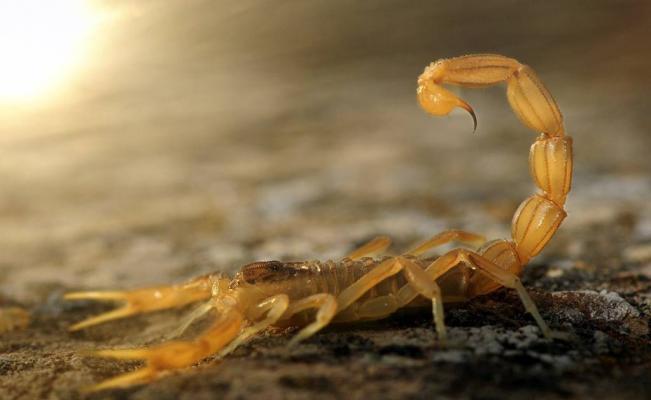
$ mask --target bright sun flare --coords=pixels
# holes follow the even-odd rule
[[[80,0],[0,0],[0,102],[12,102],[29,100],[41,95],[61,82],[79,60],[88,42],[94,22],[94,16],[88,1]]]

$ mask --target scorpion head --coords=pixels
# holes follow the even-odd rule
[[[209,282],[211,290],[211,295],[214,297],[227,293],[231,288],[232,283],[231,279],[227,276],[221,273],[213,273],[207,276],[207,281]]]
[[[236,281],[221,273],[217,273],[208,275],[208,281],[210,285],[210,291],[211,295],[209,301],[210,307],[223,310],[233,308],[236,304],[236,292],[237,288]]]

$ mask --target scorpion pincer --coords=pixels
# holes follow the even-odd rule
[[[212,324],[193,340],[174,340],[146,348],[103,350],[95,352],[97,356],[146,361],[142,368],[95,385],[93,390],[128,386],[151,381],[167,371],[188,367],[212,355],[223,356],[270,326],[294,324],[303,328],[289,341],[292,346],[332,323],[386,318],[400,308],[422,304],[423,297],[431,303],[435,328],[441,343],[446,337],[443,309],[444,302],[459,302],[492,292],[503,286],[515,289],[525,308],[533,317],[544,336],[551,337],[551,332],[520,280],[524,266],[546,246],[566,216],[564,204],[571,186],[572,166],[572,139],[565,134],[562,117],[555,101],[532,69],[514,59],[498,55],[482,54],[443,59],[430,64],[418,78],[417,99],[426,111],[436,116],[446,115],[456,108],[461,108],[471,113],[476,128],[476,118],[471,106],[441,85],[447,84],[471,87],[484,87],[506,82],[508,100],[514,112],[525,125],[540,134],[529,151],[530,171],[539,192],[524,200],[513,216],[511,239],[498,239],[486,243],[481,235],[459,230],[446,231],[399,255],[371,258],[389,248],[390,240],[386,237],[377,237],[340,260],[295,262],[265,261],[246,265],[232,279],[220,274],[201,276],[184,284],[127,291],[89,291],[66,294],[67,299],[87,299],[124,302],[122,307],[75,324],[70,329],[74,331],[118,318],[202,302],[180,325],[176,334],[180,334],[196,319],[206,314],[214,315]],[[454,249],[437,258],[428,258],[424,255],[433,248],[452,241],[479,246],[476,250]]]

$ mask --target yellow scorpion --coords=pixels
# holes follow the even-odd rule
[[[443,309],[444,302],[459,302],[492,292],[503,286],[516,290],[525,308],[533,317],[544,336],[551,337],[551,332],[519,278],[525,265],[545,247],[565,217],[564,204],[571,186],[572,166],[572,139],[565,135],[561,114],[555,101],[531,68],[514,59],[498,55],[480,54],[439,60],[427,66],[418,79],[417,97],[421,106],[428,112],[437,116],[446,115],[459,106],[470,113],[476,126],[476,118],[471,106],[440,85],[445,84],[473,87],[483,87],[506,82],[508,100],[513,110],[525,125],[540,134],[530,149],[529,161],[531,174],[540,191],[520,204],[513,218],[511,240],[497,239],[486,243],[481,235],[458,230],[444,231],[401,255],[371,258],[389,248],[390,240],[385,237],[377,237],[340,260],[292,262],[270,261],[256,262],[245,266],[232,279],[219,273],[198,277],[184,284],[127,291],[95,291],[68,293],[65,299],[87,299],[125,302],[122,307],[75,324],[70,329],[74,331],[118,318],[202,302],[180,325],[176,334],[180,334],[198,318],[207,314],[214,315],[213,323],[192,341],[175,340],[146,348],[106,350],[96,351],[97,356],[147,361],[142,368],[103,382],[92,388],[98,390],[149,382],[165,372],[191,366],[212,355],[222,357],[260,332],[272,326],[296,325],[303,327],[289,342],[291,346],[313,335],[331,323],[381,319],[401,308],[423,304],[423,298],[431,302],[436,332],[441,343],[446,337]],[[437,258],[424,257],[425,253],[435,247],[451,241],[481,245],[476,251],[458,247]]]

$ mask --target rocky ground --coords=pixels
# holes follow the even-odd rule
[[[648,4],[598,2],[588,7],[551,2],[522,9],[509,1],[469,7],[424,4],[410,8],[388,1],[354,5],[343,2],[284,4],[257,2],[171,2],[145,2],[132,9],[116,9],[98,42],[101,47],[61,97],[34,107],[7,105],[0,106],[0,307],[22,306],[33,314],[29,327],[4,334],[0,340],[0,398],[4,399],[415,398],[523,399],[592,398],[642,399],[651,397],[651,172],[648,103],[650,57],[642,41],[651,19]],[[415,78],[429,61],[442,56],[491,51],[513,56],[533,65],[558,100],[575,143],[575,180],[567,206],[569,215],[554,240],[528,267],[523,278],[542,314],[554,329],[572,334],[569,341],[543,339],[513,292],[506,290],[446,308],[451,344],[440,348],[427,310],[401,313],[385,321],[329,328],[294,349],[287,349],[288,332],[270,332],[242,347],[221,363],[213,359],[145,386],[86,395],[79,389],[138,366],[84,356],[91,349],[158,343],[187,310],[171,311],[115,322],[70,335],[68,325],[108,308],[102,304],[62,301],[68,290],[129,288],[177,282],[211,271],[231,272],[254,259],[334,259],[379,233],[393,237],[395,252],[446,228],[460,228],[481,232],[491,238],[508,236],[511,214],[533,189],[527,166],[528,145],[536,138],[510,112],[502,89],[459,91],[478,111],[479,129],[473,136],[471,120],[461,113],[437,120],[424,115],[415,104]]]

